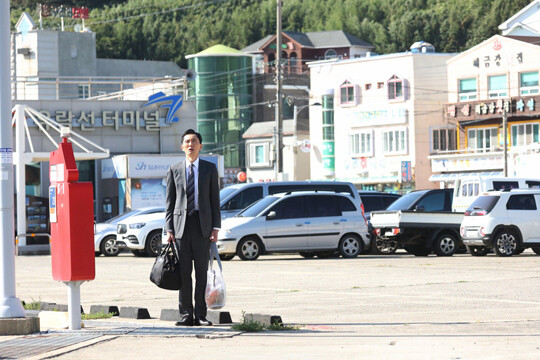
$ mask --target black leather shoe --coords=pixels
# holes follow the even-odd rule
[[[201,317],[195,317],[194,324],[196,326],[212,326],[213,324],[203,316],[199,316]]]
[[[175,323],[175,326],[193,326],[194,324],[192,316],[186,315],[185,315],[181,317],[181,320]]]

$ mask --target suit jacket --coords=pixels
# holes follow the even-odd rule
[[[199,215],[202,233],[205,239],[209,239],[213,228],[221,228],[221,222],[218,173],[216,167],[213,163],[199,159],[198,180],[198,195]],[[184,161],[170,167],[167,174],[166,205],[166,230],[172,232],[177,239],[181,238],[183,234],[187,216],[186,169],[186,162]]]

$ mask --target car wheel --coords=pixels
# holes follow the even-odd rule
[[[518,240],[517,235],[514,230],[508,229],[504,229],[499,232],[496,236],[494,242],[494,249],[497,256],[507,257],[516,254],[518,247]]]
[[[228,261],[234,258],[235,254],[229,255],[220,254],[220,256],[219,254],[220,260],[224,261]]]
[[[361,239],[357,235],[351,234],[347,234],[341,238],[338,248],[339,253],[345,258],[353,258],[357,257],[363,248],[363,243]]]
[[[429,249],[422,245],[407,245],[406,250],[408,252],[416,256],[427,256],[431,253],[431,249]]]
[[[375,240],[375,246],[372,246],[374,254],[390,255],[395,253],[397,249],[398,246],[397,241],[393,240],[386,239],[382,239],[377,237]]]
[[[119,254],[120,250],[116,243],[116,236],[113,235],[105,237],[101,242],[100,245],[100,251],[104,256],[109,257],[116,256]]]
[[[262,245],[258,239],[252,237],[248,237],[241,240],[238,245],[237,250],[237,254],[242,260],[246,260],[250,261],[255,260],[261,255],[262,249]]]
[[[145,246],[145,250],[148,256],[156,257],[161,253],[162,235],[161,236],[162,231],[160,230],[156,230],[152,232],[151,232],[146,239]]]
[[[538,255],[540,255],[540,247],[532,247],[533,252],[534,252]]]
[[[466,246],[467,249],[469,253],[473,256],[483,256],[487,255],[490,251],[490,249],[486,247],[482,246]]]
[[[315,256],[315,252],[312,252],[303,251],[299,252],[299,255],[305,258],[313,258]]]
[[[146,257],[147,255],[146,251],[142,250],[131,250],[131,252],[134,256],[139,257]]]
[[[437,256],[452,256],[456,252],[457,248],[457,240],[456,236],[450,233],[443,233],[438,236],[435,241],[433,245],[433,249]]]

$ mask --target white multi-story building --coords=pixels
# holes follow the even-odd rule
[[[540,109],[537,104],[540,99],[539,76],[540,42],[540,0],[535,0],[499,26],[504,36],[496,35],[468,50],[448,60],[448,102],[443,109],[445,120],[448,124],[456,125],[455,129],[445,135],[458,140],[453,144],[439,142],[433,145],[431,158],[433,175],[429,178],[443,187],[452,186],[455,178],[472,173],[526,177],[540,177],[540,168],[531,165],[537,163],[540,158]],[[437,139],[443,139],[445,134],[441,134]]]
[[[311,179],[333,179],[351,181],[359,188],[398,192],[414,189],[431,188],[435,185],[428,180],[431,173],[429,158],[432,129],[445,127],[440,107],[447,99],[447,81],[446,62],[453,54],[435,53],[432,45],[420,42],[408,52],[346,60],[333,60],[310,63],[311,79],[311,102],[322,102],[322,107],[310,107],[311,173]]]

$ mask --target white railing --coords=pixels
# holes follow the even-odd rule
[[[58,77],[19,77],[12,77],[12,100],[53,100],[76,99],[107,100],[147,100],[148,96],[162,91],[168,94],[183,94],[187,88],[187,82],[185,77],[103,77],[64,76]]]

